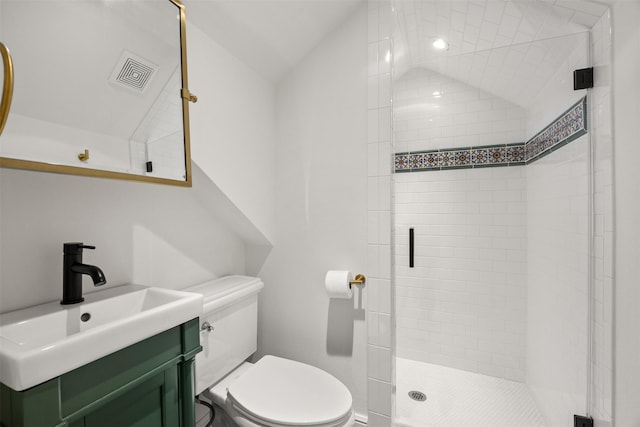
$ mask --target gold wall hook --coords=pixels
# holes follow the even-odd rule
[[[79,160],[84,162],[88,161],[89,157],[89,150],[85,148],[84,153],[82,153],[78,154],[78,158]]]
[[[182,98],[187,100],[190,102],[195,103],[198,101],[198,97],[187,89],[183,88],[182,91]]]
[[[364,286],[366,281],[366,277],[365,276],[361,274],[357,274],[354,279],[350,280],[349,283],[350,287],[353,285],[360,286]]]
[[[1,135],[8,117],[12,100],[14,75],[13,65],[11,55],[8,48],[4,44],[0,42],[0,56],[2,57],[3,65],[4,79],[2,92],[2,96],[0,102],[0,133]]]

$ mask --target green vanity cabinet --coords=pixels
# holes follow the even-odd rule
[[[99,427],[191,427],[195,426],[194,399],[194,368],[195,356],[201,349],[199,342],[199,322],[196,318],[83,366],[32,388],[19,392],[0,384],[0,426],[5,427]]]

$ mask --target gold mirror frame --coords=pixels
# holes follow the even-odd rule
[[[181,61],[182,87],[180,95],[182,99],[185,164],[185,181],[177,180],[103,170],[53,164],[49,163],[0,157],[0,167],[83,176],[127,180],[187,187],[192,187],[192,175],[190,147],[189,102],[197,102],[197,97],[190,92],[188,88],[186,41],[186,22],[185,7],[181,0],[167,0],[179,8],[180,29]],[[5,70],[10,69],[11,60],[7,50],[3,44],[3,59]],[[2,111],[6,111],[7,116],[10,107],[11,91],[7,97],[9,102],[5,105],[0,106]],[[5,71],[5,87],[9,85],[8,76],[14,77],[12,71]],[[3,92],[2,99],[4,105],[5,97]],[[7,51],[6,59],[4,54],[6,49]]]

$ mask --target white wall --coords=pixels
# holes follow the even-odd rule
[[[397,356],[518,381],[524,381],[526,329],[526,170],[524,166],[402,173],[394,175],[395,198]],[[408,268],[408,230],[414,227],[415,239],[414,268]]]
[[[62,292],[62,243],[78,241],[97,246],[95,251],[85,250],[84,262],[102,267],[110,286],[133,283],[171,288],[181,288],[223,275],[244,272],[244,243],[206,210],[195,195],[195,189],[123,181],[61,175],[36,172],[0,169],[0,312],[60,299]],[[85,292],[96,290],[86,278],[83,283]]]
[[[80,241],[97,246],[96,251],[86,251],[85,260],[103,268],[110,286],[132,282],[163,287],[180,288],[227,274],[245,274],[250,251],[227,218],[230,207],[210,202],[212,186],[199,167],[194,164],[194,181],[192,189],[149,184],[2,169],[0,173],[0,255],[0,312],[59,299],[61,295],[62,265],[62,243],[70,241]],[[191,139],[194,161],[208,167],[207,173],[238,207],[235,215],[244,215],[266,235],[273,237],[275,170],[275,95],[273,86],[206,37],[195,26],[189,26],[188,44],[190,87],[201,98],[197,104],[191,104]],[[96,290],[86,281],[85,292]]]
[[[330,300],[325,293],[324,277],[328,269],[346,269],[366,275],[367,214],[366,143],[366,53],[363,48],[366,43],[366,10],[360,9],[337,28],[281,81],[277,88],[278,126],[276,201],[276,232],[278,240],[260,273],[266,285],[260,295],[258,356],[272,354],[290,358],[315,365],[333,374],[348,386],[354,398],[355,411],[366,413],[366,292],[357,291],[354,300]]]
[[[187,37],[189,60],[189,90],[198,96],[198,102],[190,105],[191,124],[192,158],[206,174],[262,233],[268,241],[274,242],[275,234],[275,90],[273,84],[258,74],[202,32],[196,25],[189,23]]]
[[[637,306],[640,301],[640,271],[638,267],[640,250],[640,227],[638,223],[640,216],[640,172],[637,161],[640,156],[640,146],[638,139],[640,132],[640,107],[638,101],[640,94],[637,80],[640,69],[640,3],[636,1],[618,0],[613,7],[613,52],[614,122],[615,242],[615,341],[614,424],[619,427],[640,425],[640,360],[640,335],[637,330],[640,323],[640,311]]]

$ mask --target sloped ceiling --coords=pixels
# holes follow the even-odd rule
[[[513,103],[526,107],[567,57],[573,49],[586,49],[584,33],[590,29],[607,10],[608,5],[583,0],[400,0],[394,4],[396,22],[394,40],[396,78],[400,78],[409,69],[423,67],[440,73],[499,96]],[[432,45],[435,38],[442,38],[448,42],[448,49],[444,51],[435,50]],[[514,84],[514,75],[519,82]]]
[[[276,82],[308,53],[329,33],[351,14],[362,0],[185,0],[187,19],[196,25],[218,43],[270,81]]]

